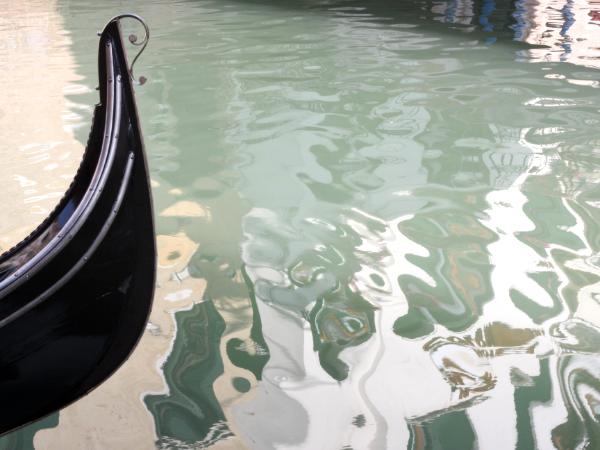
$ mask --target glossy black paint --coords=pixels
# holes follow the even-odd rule
[[[155,278],[155,245],[152,206],[147,167],[132,84],[127,68],[127,61],[118,21],[111,21],[100,36],[99,57],[100,102],[96,107],[90,136],[80,168],[71,186],[54,211],[31,235],[0,257],[0,418],[0,434],[45,416],[80,398],[107,378],[127,359],[143,332],[151,307]]]

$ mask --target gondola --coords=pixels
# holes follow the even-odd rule
[[[139,19],[147,34],[141,42],[130,36],[131,43],[146,46],[149,36],[148,28],[138,16],[127,14],[111,19],[100,35],[98,62],[100,103],[95,107],[91,130],[81,164],[70,187],[51,214],[24,240],[0,256],[0,435],[49,414],[77,400],[108,378],[129,356],[145,328],[152,302],[155,280],[155,244],[152,205],[147,166],[134,94],[132,66],[128,66],[119,20],[125,17]]]

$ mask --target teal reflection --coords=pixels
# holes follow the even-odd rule
[[[177,312],[176,317],[178,327],[177,344],[162,368],[168,388],[168,395],[148,395],[143,399],[151,413],[156,417],[157,447],[162,448],[169,448],[185,445],[207,446],[232,435],[225,421],[225,417],[213,390],[213,385],[217,377],[223,374],[223,365],[219,348],[220,340],[226,325],[211,301],[196,305],[189,311]]]
[[[47,417],[28,425],[17,431],[9,434],[0,438],[0,450],[32,450],[35,448],[34,443],[34,439],[35,435],[38,431],[56,427],[59,423],[59,417],[58,413],[53,413]]]

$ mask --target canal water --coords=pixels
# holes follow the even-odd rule
[[[460,1],[250,0],[152,1],[137,6],[119,1],[70,1],[53,4],[75,73],[63,95],[71,132],[81,144],[86,140],[96,94],[96,32],[113,14],[131,10],[147,18],[152,40],[134,70],[150,80],[136,89],[152,177],[159,254],[158,285],[151,321],[135,354],[111,380],[83,400],[0,441],[0,448],[323,449],[551,449],[600,448],[600,89],[600,12],[585,2]]]

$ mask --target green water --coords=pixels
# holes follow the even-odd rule
[[[524,21],[504,2],[476,4],[475,13],[460,20],[449,16],[453,2],[313,1],[150,1],[135,8],[120,2],[58,2],[84,84],[95,87],[95,29],[120,10],[135,10],[149,22],[153,40],[135,69],[151,80],[137,92],[153,181],[157,214],[180,200],[195,202],[210,212],[210,217],[157,217],[158,235],[184,233],[199,246],[184,273],[208,281],[203,302],[176,314],[177,336],[162,369],[168,388],[161,394],[147,394],[142,400],[154,419],[159,448],[201,448],[235,436],[249,448],[355,449],[600,448],[600,177],[600,97],[597,68],[538,59],[527,44],[514,41],[515,25]],[[76,104],[93,105],[95,92],[74,96]],[[8,436],[16,442],[27,442],[31,429]],[[90,109],[80,111],[86,124]]]

